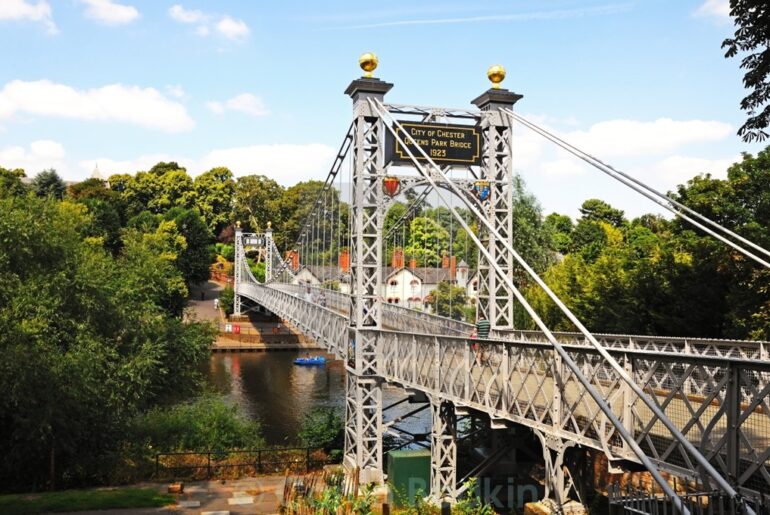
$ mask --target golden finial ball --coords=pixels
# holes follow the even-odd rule
[[[363,54],[359,58],[359,64],[361,68],[364,72],[364,77],[369,78],[373,77],[372,72],[378,67],[378,58],[374,53],[368,52]]]
[[[240,229],[241,225],[241,222],[240,221],[236,221],[236,227]]]
[[[270,220],[269,222],[268,220],[267,225],[268,230],[271,230],[271,226],[272,224]]]
[[[493,65],[488,69],[487,74],[488,79],[493,83],[493,89],[500,89],[500,84],[504,79],[506,75],[505,68],[501,65]]]

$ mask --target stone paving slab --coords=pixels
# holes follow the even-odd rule
[[[227,500],[229,505],[250,505],[254,504],[254,498],[250,496],[244,496],[240,497],[234,497]]]

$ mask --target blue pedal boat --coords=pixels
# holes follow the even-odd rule
[[[326,358],[323,356],[314,356],[312,357],[299,357],[294,360],[294,364],[299,365],[324,365],[326,362]]]

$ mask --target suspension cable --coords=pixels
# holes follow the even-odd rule
[[[765,267],[770,268],[770,263],[734,242],[717,233],[683,212],[687,213],[733,238],[770,257],[769,251],[670,197],[662,193],[624,172],[618,170],[587,153],[577,148],[553,134],[518,115],[511,110],[503,108],[502,111],[534,132],[544,137],[558,146],[650,200],[731,247]]]

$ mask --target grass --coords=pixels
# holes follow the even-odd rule
[[[124,488],[122,489],[92,490],[74,490],[35,494],[17,494],[0,496],[0,513],[7,515],[22,515],[35,514],[43,512],[61,512],[120,508],[137,508],[160,507],[175,503],[174,497],[170,495],[161,493],[155,488]]]

